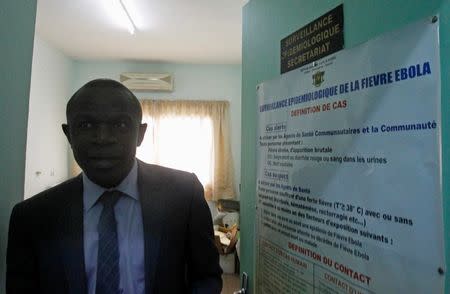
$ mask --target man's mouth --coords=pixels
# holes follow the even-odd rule
[[[116,156],[90,156],[89,159],[90,165],[94,167],[94,168],[105,169],[114,167],[120,160],[120,157]]]

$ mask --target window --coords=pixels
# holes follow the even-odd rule
[[[143,108],[143,121],[149,125],[143,142],[137,151],[137,157],[143,161],[195,173],[205,188],[205,198],[213,200],[235,198],[234,176],[231,153],[229,122],[229,103],[225,101],[178,101],[144,100],[140,102]]]
[[[143,143],[137,150],[137,157],[145,162],[152,163],[195,173],[204,186],[210,185],[212,181],[211,172],[213,169],[212,122],[209,118],[181,116],[164,117],[157,121],[148,116],[143,117],[143,121],[149,125]]]

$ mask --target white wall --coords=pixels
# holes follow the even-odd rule
[[[28,128],[26,154],[25,183],[25,199],[43,190],[67,179],[68,175],[68,144],[61,129],[61,125],[65,120],[65,106],[72,89],[71,77],[72,69],[72,61],[36,35],[34,41],[34,45],[28,120]]]
[[[234,162],[236,189],[239,195],[238,187],[240,180],[240,167],[241,155],[240,151],[241,133],[241,65],[204,65],[182,64],[154,63],[132,62],[122,62],[76,61],[74,64],[73,86],[72,91],[74,91],[90,80],[97,78],[108,78],[119,80],[122,72],[171,73],[174,79],[174,91],[169,93],[165,92],[143,92],[135,94],[141,99],[184,99],[207,100],[228,100],[230,104],[232,151]]]

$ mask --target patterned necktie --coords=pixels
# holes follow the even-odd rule
[[[98,246],[97,269],[96,290],[96,294],[119,294],[119,282],[120,278],[119,265],[119,255],[117,231],[117,226],[114,211],[114,207],[121,195],[121,191],[114,190],[104,192],[99,199],[99,202],[103,204],[103,208],[98,225],[98,233],[99,239]]]

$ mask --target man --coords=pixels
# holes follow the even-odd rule
[[[72,96],[67,105],[67,122],[62,128],[72,148],[75,159],[84,172],[80,175],[41,193],[15,206],[11,216],[7,254],[7,293],[74,293],[105,294],[122,293],[126,294],[157,293],[220,293],[222,285],[218,255],[213,239],[211,215],[203,195],[203,188],[195,175],[188,173],[145,163],[135,159],[136,147],[141,144],[147,125],[141,123],[142,113],[138,100],[125,86],[113,80],[99,79],[87,83]]]

